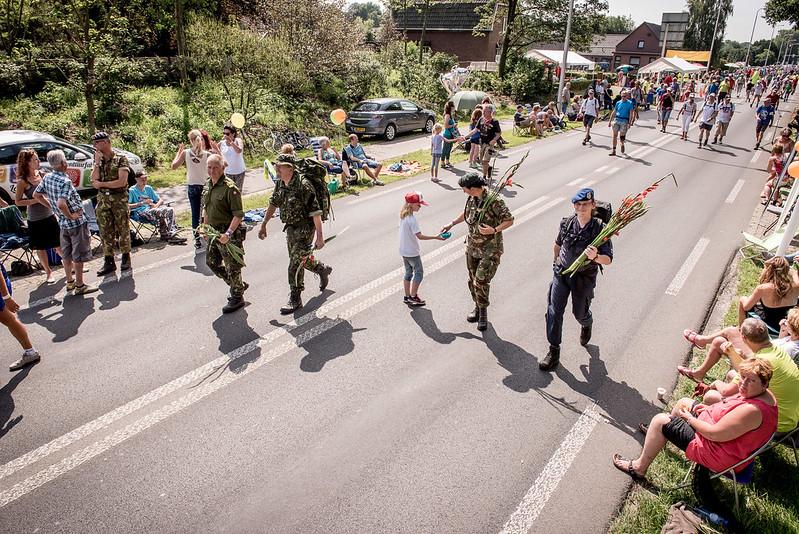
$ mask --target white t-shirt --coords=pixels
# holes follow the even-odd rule
[[[419,241],[416,235],[420,230],[418,223],[413,214],[400,219],[399,228],[399,244],[398,251],[401,256],[410,258],[420,256],[421,251]]]
[[[218,145],[221,152],[228,164],[224,171],[227,175],[233,175],[242,173],[246,171],[246,167],[243,156],[243,150],[241,153],[237,153],[233,146],[228,144],[226,140],[222,140]]]
[[[589,98],[584,101],[581,109],[585,115],[590,115],[596,117],[598,114],[598,102],[596,98]]]
[[[726,123],[730,123],[732,116],[735,111],[735,107],[734,103],[730,102],[729,104],[722,103],[718,105],[719,112],[717,117],[719,122]]]
[[[696,110],[696,102],[687,101],[683,104],[682,109],[682,116],[685,117],[687,116],[689,120],[690,120]]]
[[[209,152],[203,151],[201,156],[197,156],[191,148],[185,151],[185,161],[187,168],[187,185],[204,185],[208,178],[207,165],[207,159],[209,155]]]
[[[791,341],[789,335],[774,342],[774,345],[780,347],[787,352],[790,357],[796,361],[797,357],[799,354],[799,340]],[[799,362],[796,363],[799,365]]]
[[[762,95],[764,90],[763,84],[757,83],[754,88],[754,94],[757,95]]]
[[[713,114],[717,111],[717,107],[715,103],[712,105],[708,104],[704,104],[701,111],[702,118],[702,122],[712,125],[715,121]]]

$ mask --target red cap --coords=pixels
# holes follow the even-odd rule
[[[429,205],[423,199],[422,193],[417,191],[411,191],[405,195],[405,201],[410,204],[417,204]]]

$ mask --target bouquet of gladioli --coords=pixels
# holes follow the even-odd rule
[[[626,227],[629,223],[641,217],[648,211],[649,207],[643,200],[648,194],[656,189],[662,181],[669,177],[673,177],[676,187],[677,183],[673,173],[672,172],[654,183],[649,187],[634,197],[629,195],[623,199],[621,205],[618,210],[614,213],[609,221],[590,245],[598,248],[614,235],[618,236],[621,230]],[[563,274],[570,274],[572,277],[578,269],[590,262],[584,251],[572,264],[569,268],[563,271]]]
[[[523,189],[522,185],[512,180],[513,176],[529,154],[529,149],[520,160],[506,170],[502,177],[493,187],[489,187],[489,193],[479,213],[477,221],[477,227],[479,228],[486,212],[491,205],[498,197],[505,187],[509,187],[516,186]],[[493,163],[492,170],[496,163],[496,156]]]
[[[235,261],[239,263],[243,266],[247,266],[246,265],[243,259],[244,252],[242,248],[234,244],[229,239],[225,244],[228,251]],[[199,232],[205,235],[210,245],[221,236],[220,232],[208,224],[203,223],[198,226]]]

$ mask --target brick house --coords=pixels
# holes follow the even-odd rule
[[[470,2],[442,2],[430,3],[423,43],[433,53],[440,52],[457,56],[462,67],[472,62],[496,62],[499,55],[505,20],[494,11],[493,23],[490,28],[483,30],[483,36],[472,35],[473,28],[479,24],[482,16],[475,10],[489,2],[485,0],[479,0]],[[424,3],[418,1],[406,10],[396,9],[392,11],[397,32],[406,31],[408,41],[419,41],[424,23]]]
[[[661,57],[660,36],[660,26],[656,24],[645,22],[618,43],[615,49],[613,59],[611,66],[613,70],[618,66],[624,64],[629,64],[635,67],[644,66]]]

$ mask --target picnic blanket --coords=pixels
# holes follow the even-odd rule
[[[392,170],[388,167],[383,168],[380,173],[381,175],[400,176],[408,176],[411,174],[425,170],[429,168],[429,166],[422,166],[417,160],[412,162],[402,162],[402,170]]]

